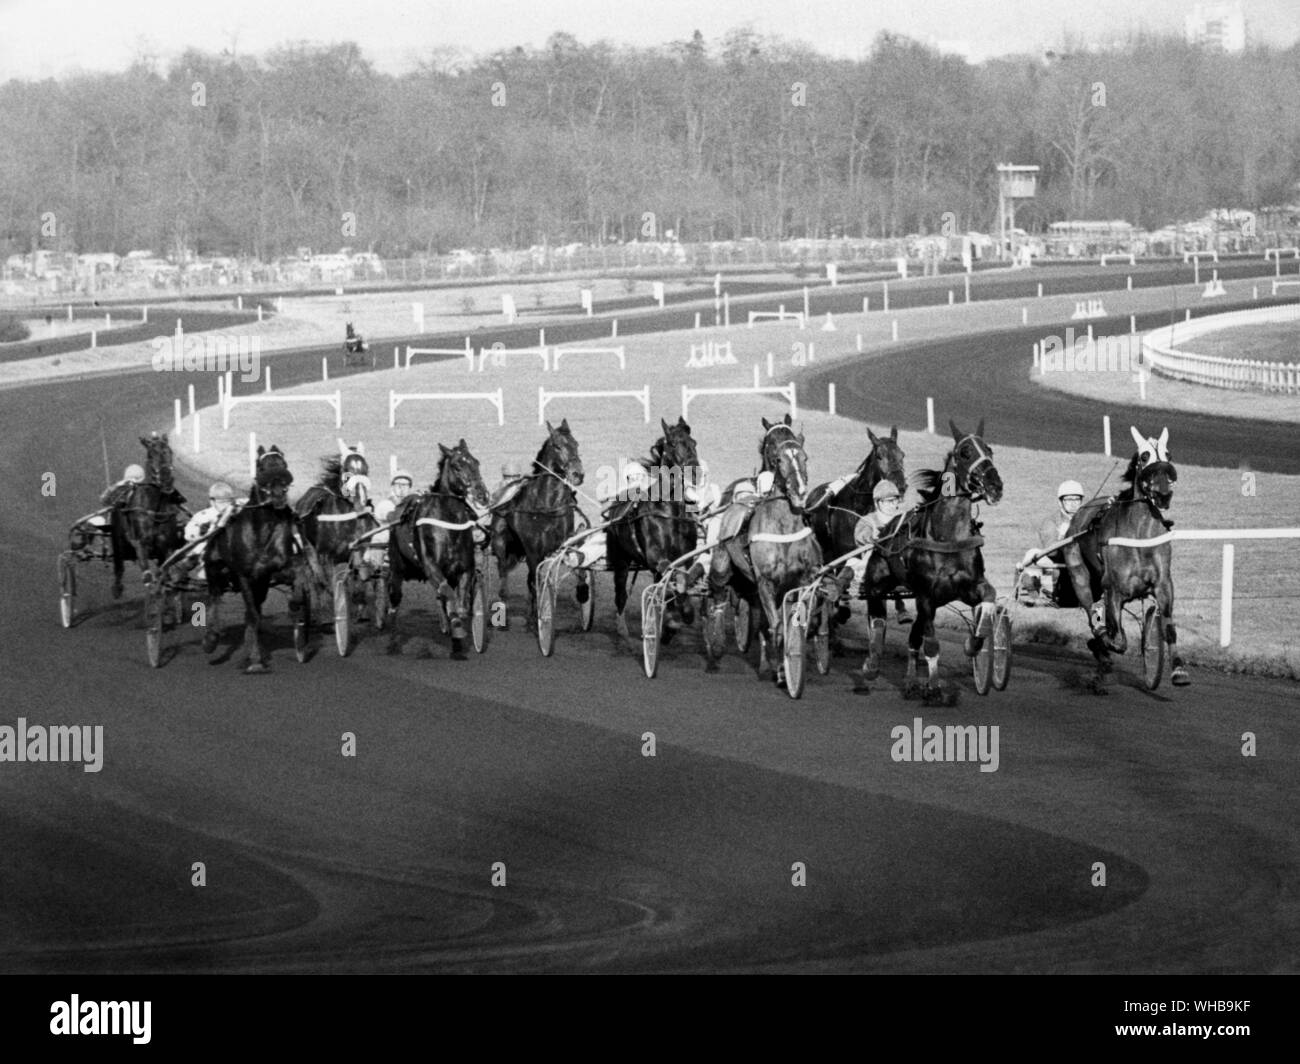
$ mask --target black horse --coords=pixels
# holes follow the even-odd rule
[[[403,580],[425,580],[436,590],[440,601],[449,602],[453,660],[466,659],[464,618],[469,606],[468,594],[475,569],[475,529],[478,524],[478,513],[488,506],[488,494],[482,480],[479,465],[463,438],[451,450],[440,444],[441,455],[436,482],[426,492],[406,497],[393,517],[398,523],[390,533],[388,578],[390,646],[397,647],[396,615],[402,599]]]
[[[288,586],[291,590],[289,605],[298,645],[304,648],[310,621],[310,585],[313,580],[320,593],[326,593],[329,584],[312,547],[301,537],[293,511],[288,504],[288,489],[293,479],[283,453],[273,444],[270,450],[258,447],[257,472],[248,504],[236,511],[207,543],[203,553],[208,582],[207,630],[203,642],[204,651],[211,654],[218,642],[219,597],[226,591],[239,591],[245,604],[244,665],[247,673],[265,672],[270,659],[259,641],[262,609],[271,585]]]
[[[184,543],[182,518],[185,499],[174,487],[171,450],[166,433],[153,432],[149,437],[139,437],[146,450],[145,481],[117,489],[110,514],[110,533],[113,556],[113,598],[121,597],[123,589],[123,570],[125,561],[135,560],[143,571],[145,583],[158,579],[160,563]]]
[[[697,544],[697,524],[689,509],[687,489],[695,484],[700,463],[690,427],[681,417],[674,426],[661,419],[663,434],[652,446],[649,458],[640,462],[650,477],[650,497],[619,500],[605,511],[604,520],[613,524],[606,531],[606,561],[613,573],[618,634],[624,638],[629,637],[625,616],[629,570],[636,567],[661,576],[670,562],[694,550]],[[693,622],[693,610],[685,593],[685,573],[677,593],[671,597],[664,637],[666,642],[675,628]]]
[[[747,508],[743,502],[734,502],[724,514],[718,530],[718,542],[712,553],[709,580],[711,607],[706,643],[709,671],[714,670],[722,647],[725,610],[730,587],[751,604],[751,617],[761,605],[759,679],[765,678],[769,668],[769,635],[772,640],[771,655],[777,663],[774,678],[778,684],[784,680],[782,602],[787,591],[803,585],[822,564],[822,555],[811,529],[804,521],[803,506],[808,493],[807,466],[803,435],[795,435],[789,414],[784,421],[773,424],[763,419],[765,434],[760,444],[764,470],[772,473],[772,490],[757,502],[746,523]]]
[[[1071,520],[1066,535],[1080,537],[1064,548],[1064,558],[1080,604],[1088,614],[1094,637],[1088,643],[1102,674],[1110,670],[1109,652],[1124,654],[1128,646],[1121,615],[1124,604],[1151,595],[1155,597],[1164,637],[1173,652],[1171,682],[1179,686],[1192,682],[1181,657],[1176,651],[1176,631],[1173,619],[1174,593],[1171,572],[1171,545],[1166,531],[1171,523],[1161,515],[1171,504],[1177,472],[1167,455],[1168,428],[1156,439],[1146,439],[1132,429],[1137,448],[1121,479],[1126,486],[1114,499],[1095,499],[1080,507]],[[1140,547],[1112,544],[1114,538],[1149,541],[1160,540],[1153,545]],[[1104,625],[1094,609],[1094,603],[1104,603]]]
[[[850,480],[831,496],[823,497],[828,484],[820,485],[811,493],[808,511],[808,520],[828,561],[856,549],[854,534],[859,519],[874,510],[873,491],[881,481],[890,481],[902,496],[907,488],[904,466],[905,455],[897,441],[898,432],[896,424],[888,437],[877,437],[871,429],[866,429],[872,447]],[[877,594],[868,594],[868,614],[872,627],[883,626],[886,614],[884,598]],[[841,624],[849,620],[846,600],[833,618],[834,623]],[[900,619],[905,624],[906,612],[901,598],[895,597],[895,606]]]
[[[958,600],[974,608],[974,634],[966,640],[965,653],[974,657],[991,631],[997,592],[984,576],[983,541],[973,520],[974,505],[982,500],[996,506],[1003,494],[1002,480],[992,460],[992,452],[983,439],[983,418],[974,433],[964,434],[950,421],[954,442],[942,471],[922,470],[911,478],[923,499],[905,522],[905,531],[887,540],[874,555],[867,577],[874,583],[905,573],[907,586],[915,593],[917,615],[910,631],[906,686],[916,686],[918,663],[924,654],[928,669],[924,693],[928,696],[936,695],[940,645],[934,633],[934,617],[941,606]],[[879,649],[875,631],[864,671],[869,679],[879,673]]]
[[[491,522],[491,548],[497,559],[501,579],[499,598],[505,601],[507,572],[525,560],[528,566],[529,624],[536,624],[536,570],[540,561],[556,550],[574,531],[576,503],[576,486],[582,483],[584,474],[577,444],[565,418],[557,429],[547,422],[548,436],[533,462],[532,471],[517,492],[498,505]],[[584,603],[590,592],[583,571],[577,571],[577,599]]]
[[[307,541],[312,544],[322,562],[341,564],[349,561],[349,544],[378,524],[370,506],[369,466],[363,455],[355,450],[322,459],[322,472],[315,485],[310,486],[293,508]]]

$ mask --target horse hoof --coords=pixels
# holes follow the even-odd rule
[[[202,649],[205,654],[211,654],[216,648],[218,640],[215,634],[203,636],[202,645]]]
[[[1191,684],[1191,679],[1189,674],[1184,667],[1178,666],[1171,673],[1171,682],[1176,686],[1187,686]]]
[[[112,596],[115,600],[121,598],[123,591],[123,586],[119,583],[114,583],[112,586]]]
[[[577,585],[575,592],[576,601],[580,604],[585,604],[590,597],[590,588],[585,582]]]
[[[707,658],[705,665],[705,673],[716,673],[720,671],[720,668],[717,661],[712,658]]]
[[[243,670],[246,675],[260,674],[269,672],[269,666],[262,662],[254,663],[250,662]]]
[[[862,665],[860,670],[865,680],[875,680],[879,678],[880,674],[880,668],[878,662],[872,662],[869,660]]]

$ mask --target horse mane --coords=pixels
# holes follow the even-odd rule
[[[941,494],[943,482],[943,475],[941,471],[930,469],[918,469],[907,475],[908,484],[920,494],[923,503],[930,503],[936,500]]]
[[[318,478],[317,483],[335,494],[342,494],[342,483],[341,460],[337,455],[332,455],[321,458],[322,473]]]

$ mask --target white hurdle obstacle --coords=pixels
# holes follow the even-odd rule
[[[267,378],[267,388],[263,394],[254,394],[235,397],[232,392],[233,371],[227,371],[225,375],[225,385],[220,398],[222,414],[223,431],[229,429],[230,413],[236,406],[257,403],[284,402],[325,402],[333,408],[335,415],[335,428],[341,428],[341,391],[337,390],[331,393],[304,395],[278,395],[271,392],[269,374]]]
[[[544,346],[517,348],[506,348],[498,346],[487,348],[481,347],[479,351],[478,372],[484,372],[489,355],[493,358],[494,364],[503,364],[506,357],[512,355],[533,355],[541,358],[544,372],[549,372],[551,368],[551,360],[550,347]]]
[[[450,392],[428,393],[400,393],[390,390],[389,397],[389,427],[394,429],[396,409],[403,403],[410,401],[427,401],[486,400],[495,407],[499,426],[504,426],[504,412],[503,389],[499,388],[493,392]]]
[[[538,425],[545,424],[545,408],[552,400],[563,398],[609,398],[622,397],[633,398],[641,404],[644,414],[644,423],[650,423],[650,391],[648,383],[640,390],[600,391],[549,391],[543,387],[538,387]]]
[[[681,409],[683,419],[688,418],[689,404],[693,399],[706,395],[730,395],[749,396],[765,394],[774,394],[782,396],[789,402],[791,417],[798,417],[796,391],[796,385],[793,381],[784,386],[720,387],[690,388],[684,385],[681,388]]]
[[[473,351],[470,340],[467,336],[463,348],[453,349],[431,348],[418,348],[407,344],[405,352],[404,368],[410,370],[413,358],[418,355],[445,356],[451,356],[464,357],[472,363]]]
[[[748,311],[748,327],[753,328],[755,321],[766,320],[772,320],[777,322],[792,321],[800,328],[804,328],[806,323],[805,315],[798,311],[786,312],[784,304],[781,304],[776,312],[756,311]]]
[[[616,347],[565,347],[557,346],[552,349],[551,358],[551,368],[552,372],[558,372],[561,357],[565,355],[591,354],[600,355],[612,355],[617,357],[621,372],[626,370],[625,346],[620,345]]]

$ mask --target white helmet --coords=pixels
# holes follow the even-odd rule
[[[1078,482],[1071,480],[1063,481],[1059,486],[1057,495],[1058,499],[1073,495],[1081,498],[1085,495],[1082,487]]]
[[[214,482],[209,489],[209,499],[213,502],[224,502],[228,504],[233,503],[235,495],[233,488],[227,482]]]
[[[404,469],[398,469],[393,475],[391,479],[391,483],[395,483],[399,480],[404,479],[413,485],[414,479],[411,473]]]
[[[124,471],[123,480],[136,483],[142,483],[145,479],[145,470],[138,464],[133,463],[127,466]]]

